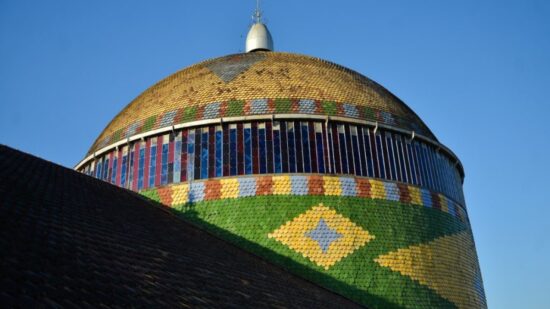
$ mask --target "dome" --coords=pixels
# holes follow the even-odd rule
[[[202,62],[184,69],[164,79],[145,91],[128,105],[110,122],[90,148],[88,155],[106,146],[139,133],[181,123],[223,117],[256,115],[263,114],[303,114],[350,117],[414,132],[433,140],[437,140],[420,118],[398,98],[377,83],[356,72],[331,62],[307,56],[289,53],[257,51],[257,52],[231,55]]]
[[[137,192],[172,209],[175,214],[291,272],[370,308],[486,308],[483,285],[462,188],[464,175],[460,162],[452,152],[438,141],[421,119],[402,101],[377,83],[354,71],[321,59],[289,53],[256,50],[205,61],[179,71],[147,89],[123,109],[104,129],[76,169],[86,174]]]

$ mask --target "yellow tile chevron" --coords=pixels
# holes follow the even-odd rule
[[[430,288],[462,309],[471,308],[484,308],[483,293],[475,288],[481,286],[481,279],[474,248],[471,232],[467,230],[450,236],[444,236],[427,243],[412,246],[382,255],[375,259],[378,264],[409,277]]]

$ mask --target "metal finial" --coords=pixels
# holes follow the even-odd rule
[[[254,14],[253,17],[255,21],[255,23],[261,23],[262,11],[261,13],[260,6],[260,0],[257,0],[256,3],[256,9]]]

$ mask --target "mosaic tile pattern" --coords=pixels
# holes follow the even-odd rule
[[[419,206],[436,209],[451,215],[464,223],[468,222],[467,214],[465,208],[458,203],[441,194],[410,185],[400,184],[378,180],[359,177],[313,176],[281,175],[279,176],[261,176],[230,178],[226,178],[177,184],[141,191],[140,193],[150,198],[161,201],[168,206],[174,207],[197,202],[225,199],[234,199],[262,195],[289,195],[304,196],[317,195],[357,197],[401,202],[413,206]],[[165,199],[161,197],[160,192],[166,195]]]
[[[415,245],[385,254],[375,259],[378,264],[409,277],[433,289],[439,294],[453,302],[460,309],[476,308],[485,307],[484,293],[481,282],[481,275],[475,253],[473,240],[471,234],[467,232],[461,232],[450,236],[444,236],[423,244]]]
[[[296,113],[316,115],[326,115],[347,117],[366,120],[399,127],[405,129],[414,131],[419,134],[433,138],[430,132],[412,124],[411,119],[393,115],[364,106],[360,106],[348,103],[338,103],[324,104],[320,101],[309,99],[254,99],[252,100],[215,102],[204,105],[200,109],[195,106],[183,107],[160,114],[151,116],[145,119],[141,119],[124,127],[119,129],[112,134],[103,137],[94,144],[87,154],[89,154],[104,147],[137,134],[186,122],[224,117],[237,116],[267,115],[279,113]],[[178,115],[185,115],[179,118]]]
[[[216,199],[216,194],[205,193],[203,200],[171,206],[174,212],[219,236],[282,267],[371,308],[486,308],[484,293],[469,223],[442,208],[436,209],[432,205],[443,205],[442,201],[430,203],[432,207],[424,207],[410,203],[414,200],[421,201],[420,192],[410,188],[388,185],[382,182],[372,182],[368,179],[355,179],[356,196],[343,195],[343,186],[350,182],[337,176],[326,181],[332,185],[338,184],[339,189],[333,191],[336,195],[314,194],[301,194],[306,190],[310,193],[323,184],[318,183],[304,188],[302,179],[291,176],[255,177],[257,195],[250,196],[251,179],[224,179],[200,186],[194,183],[177,185],[170,198],[160,192],[147,194],[159,200],[185,200],[185,191],[202,188],[207,192],[218,192],[232,199]],[[245,188],[246,197],[239,197],[241,187]],[[391,190],[400,190],[398,200]],[[381,198],[367,198],[373,194]],[[316,177],[316,182],[324,177]]]
[[[435,139],[430,131],[414,112],[395,96],[378,84],[358,73],[330,62],[306,56],[287,53],[271,52],[257,52],[227,56],[206,61],[182,70],[164,79],[141,94],[113,119],[96,140],[88,153],[92,152],[120,139],[156,128],[169,123],[167,113],[175,113],[172,124],[209,118],[218,113],[220,117],[276,113],[300,112],[308,114],[337,115],[371,120],[403,127]],[[222,102],[218,110],[216,105],[207,109],[205,106]]]
[[[273,238],[301,254],[325,269],[328,269],[336,263],[375,238],[375,237],[356,225],[355,223],[337,213],[332,209],[321,204],[314,207],[290,221],[286,223],[273,232],[268,234],[268,238]]]

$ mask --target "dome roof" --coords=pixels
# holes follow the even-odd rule
[[[310,114],[348,117],[368,120],[415,132],[435,140],[434,136],[418,116],[398,98],[377,83],[354,71],[327,61],[307,56],[288,53],[256,51],[258,52],[231,55],[205,61],[184,69],[164,79],[146,90],[123,109],[107,126],[95,141],[88,153],[92,153],[108,145],[136,134],[181,123],[213,118],[266,114]]]

